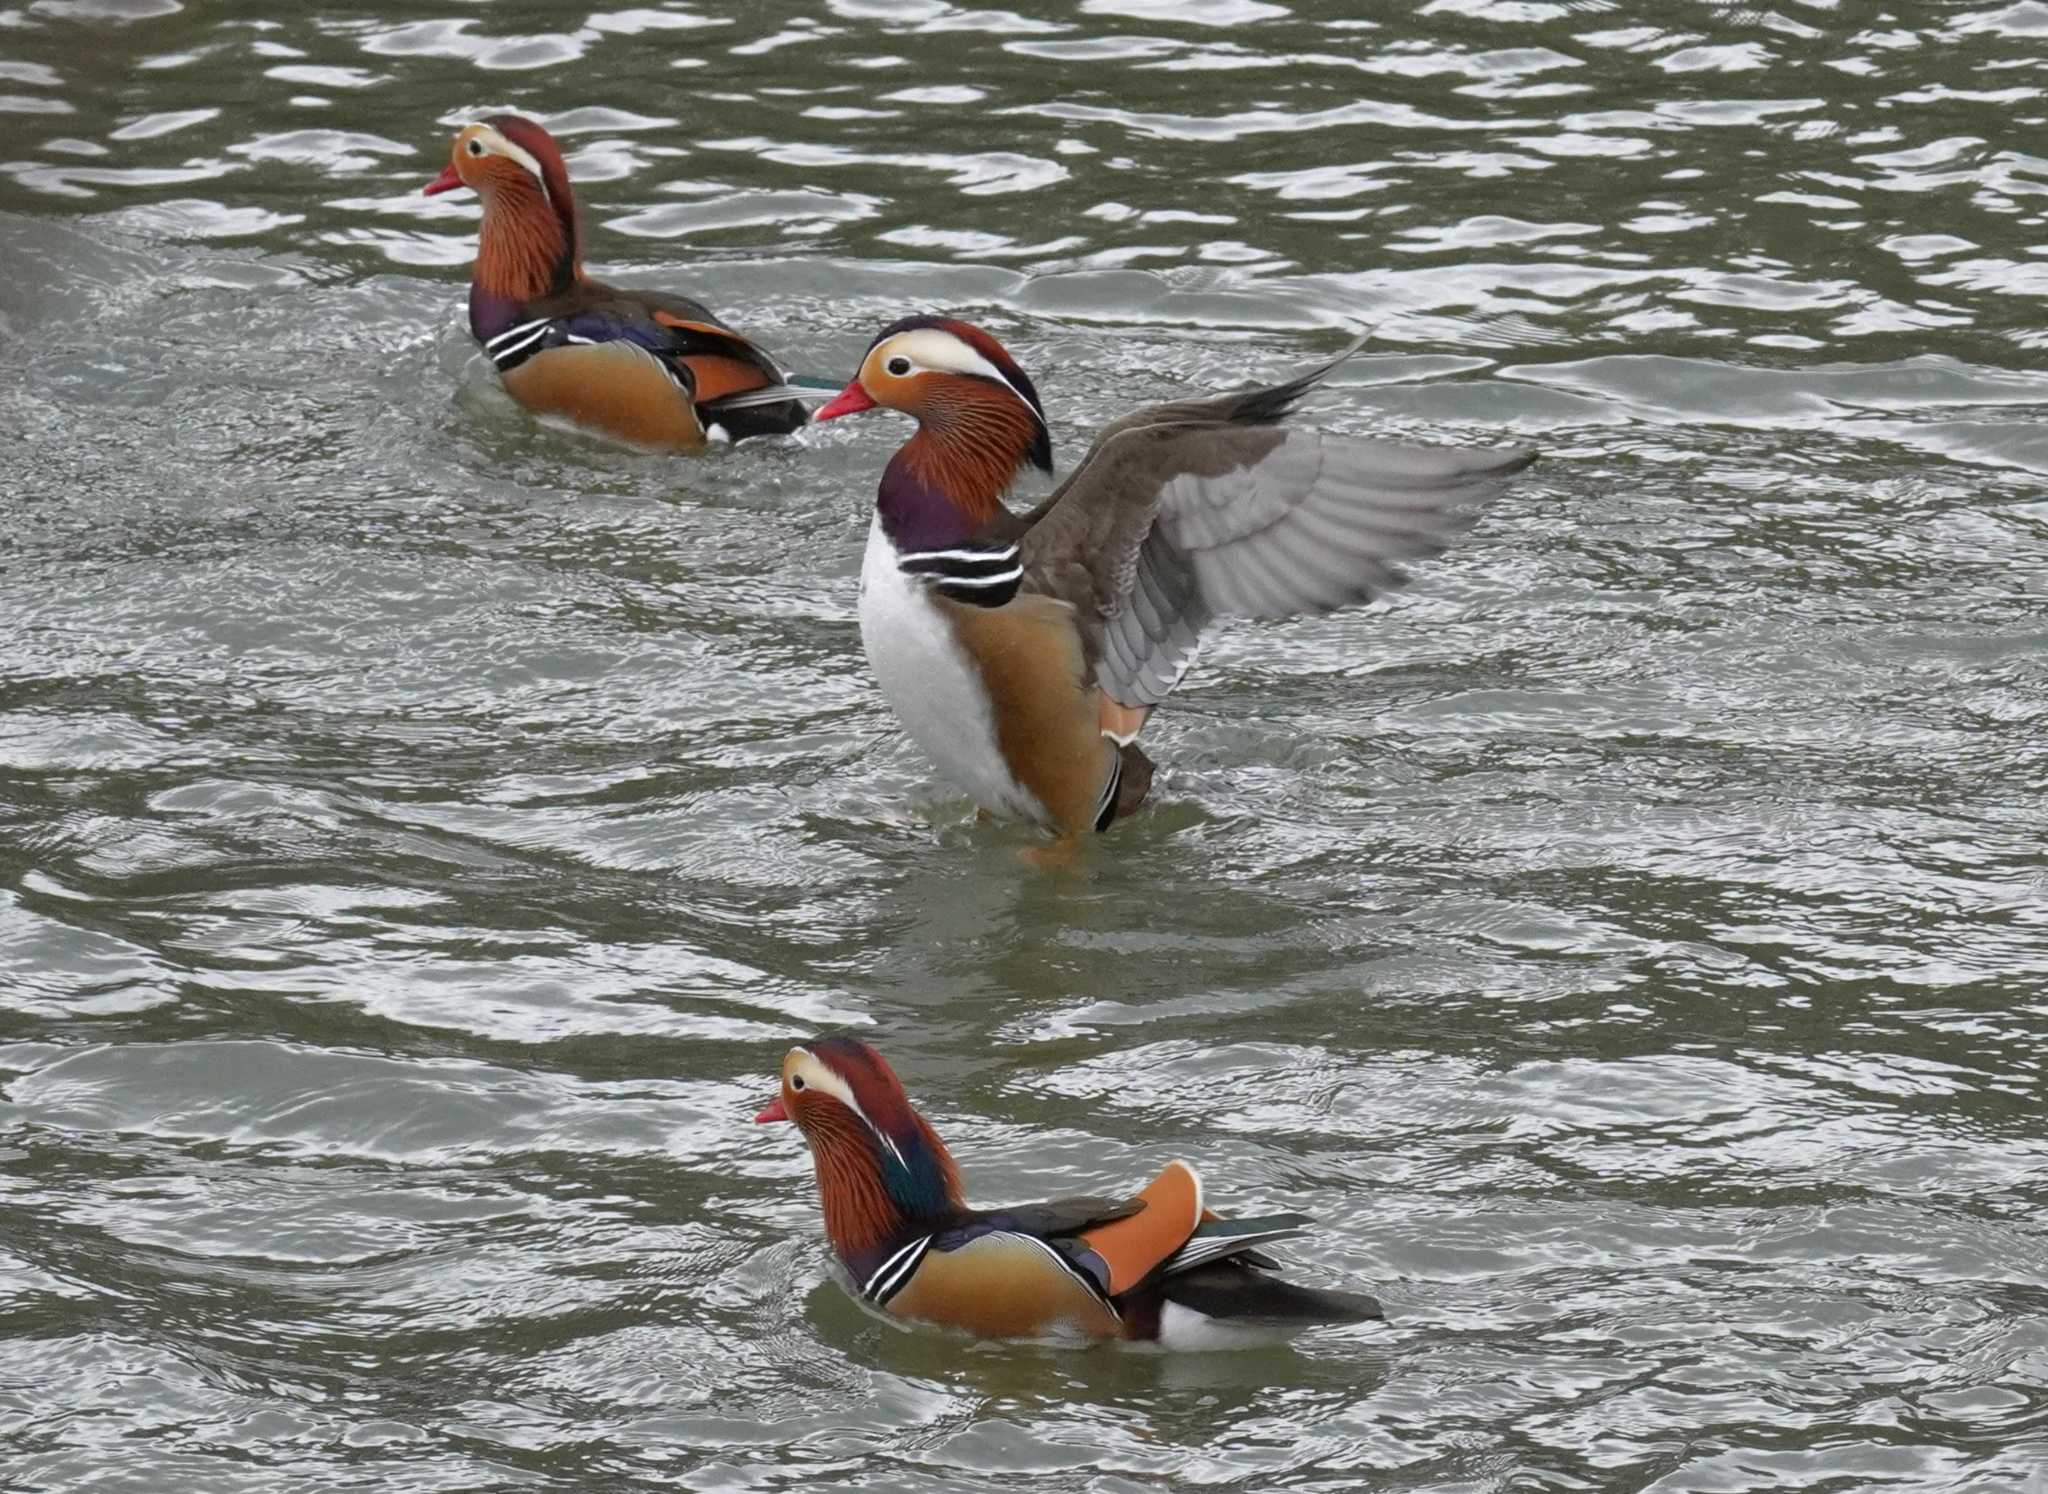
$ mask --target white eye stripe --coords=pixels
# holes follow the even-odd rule
[[[471,143],[473,153],[480,141],[487,142],[489,149],[520,166],[530,174],[552,205],[552,197],[542,168],[537,158],[530,152],[495,131],[484,127]]]
[[[1010,391],[1031,410],[1035,419],[1041,418],[1032,403],[1004,371],[957,336],[938,328],[921,328],[898,334],[886,343],[889,355],[884,364],[885,369],[895,375],[893,364],[899,357],[906,358],[912,366],[908,372],[925,371],[946,372],[989,379]]]
[[[843,1078],[827,1066],[806,1048],[798,1047],[794,1051],[803,1054],[813,1066],[806,1076],[812,1090],[824,1093],[841,1102],[857,1116],[895,1158],[898,1164],[908,1170],[908,1164],[896,1142],[879,1128],[867,1115]]]

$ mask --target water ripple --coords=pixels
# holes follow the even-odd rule
[[[1868,17],[1703,7],[1667,17],[1563,0],[1435,0],[1394,22],[1301,2],[1096,0],[1043,13],[920,0],[458,15],[402,5],[232,15],[164,0],[43,0],[2,17],[0,424],[9,440],[0,562],[0,1152],[0,1459],[23,1488],[344,1488],[1031,1487],[2032,1488],[2048,1466],[2040,753],[2048,516],[2036,59],[2048,8],[2032,1]],[[858,663],[853,594],[868,494],[905,427],[882,416],[681,463],[534,426],[505,396],[461,324],[476,201],[420,196],[457,123],[513,108],[564,140],[598,275],[701,296],[809,376],[844,380],[881,323],[938,308],[991,326],[1038,379],[1064,471],[1102,421],[1140,402],[1279,377],[1371,331],[1310,411],[1327,428],[1469,443],[1538,439],[1547,459],[1409,592],[1368,614],[1221,630],[1156,728],[1157,803],[1067,878],[1032,873],[894,730]],[[1292,1269],[1383,1295],[1389,1322],[1242,1355],[1073,1354],[896,1332],[829,1281],[805,1158],[783,1129],[750,1125],[788,1041],[839,1025],[883,1044],[987,1201],[1124,1189],[1186,1155],[1223,1208],[1310,1212]]]

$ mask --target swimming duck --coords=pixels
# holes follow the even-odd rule
[[[467,125],[454,138],[449,166],[422,190],[429,196],[468,186],[482,198],[483,217],[469,297],[470,328],[514,399],[536,414],[553,415],[624,441],[655,448],[689,451],[715,441],[786,432],[806,423],[805,390],[789,388],[784,370],[758,345],[728,327],[700,302],[681,296],[609,287],[590,278],[583,269],[581,223],[561,151],[543,126],[518,115],[500,115]]]
[[[1140,409],[1106,426],[1068,480],[1028,515],[1007,509],[1002,497],[1026,466],[1052,471],[1051,437],[1034,383],[991,334],[962,320],[915,315],[878,333],[851,382],[813,417],[822,422],[883,406],[913,416],[919,427],[888,463],[880,482],[861,576],[860,625],[866,653],[886,697],[923,751],[988,813],[1033,822],[1067,841],[1131,813],[1145,798],[1153,766],[1135,742],[1153,710],[1186,675],[1205,629],[1221,617],[1285,618],[1364,603],[1406,582],[1397,562],[1441,553],[1536,452],[1528,448],[1430,448],[1284,427],[1281,422],[1301,398],[1364,343],[1284,384]]]
[[[1306,1287],[1282,1280],[1261,1246],[1304,1232],[1308,1217],[1286,1213],[1226,1221],[1205,1208],[1200,1177],[1183,1161],[1170,1162],[1153,1182],[1130,1198],[1070,1197],[1034,1205],[979,1210],[964,1204],[956,1163],[930,1124],[915,1110],[889,1064],[868,1043],[834,1034],[791,1049],[782,1063],[780,1093],[754,1117],[758,1123],[794,1121],[811,1149],[828,1239],[863,1303],[893,1316],[962,1330],[977,1337],[1152,1341],[1168,1348],[1239,1347],[1315,1327],[1379,1319],[1381,1306],[1367,1295]]]

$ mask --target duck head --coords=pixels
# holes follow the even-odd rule
[[[565,163],[555,140],[536,122],[517,115],[499,115],[463,127],[452,141],[449,165],[422,191],[433,196],[464,187],[477,191],[485,209],[474,281],[481,290],[523,302],[565,289],[580,276],[580,225]]]
[[[834,1034],[791,1049],[782,1063],[780,1093],[754,1117],[757,1123],[794,1121],[811,1149],[828,1237],[842,1260],[851,1264],[904,1235],[912,1225],[945,1217],[963,1207],[956,1165],[934,1129],[913,1109],[899,1080],[880,1054],[859,1039]]]
[[[934,526],[921,511],[940,498],[954,506],[966,533],[982,525],[999,510],[1001,497],[1027,464],[1052,472],[1051,439],[1035,385],[994,337],[963,320],[918,315],[891,324],[873,340],[852,382],[812,417],[818,422],[882,407],[907,413],[919,426],[885,472],[879,501],[885,522],[899,516],[923,530]],[[944,542],[965,536],[919,534],[918,543]]]

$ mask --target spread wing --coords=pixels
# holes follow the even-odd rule
[[[1284,385],[1142,410],[1109,426],[1070,479],[1035,514],[1021,545],[1026,590],[1049,592],[1075,605],[1099,686],[1115,701],[1130,708],[1154,705],[1172,690],[1192,661],[1203,630],[1218,617],[1284,618],[1362,603],[1406,583],[1400,562],[1438,555],[1475,522],[1477,510],[1536,458],[1534,450],[1430,448],[1281,427],[1279,423],[1298,399],[1358,348],[1356,343],[1339,358]]]

